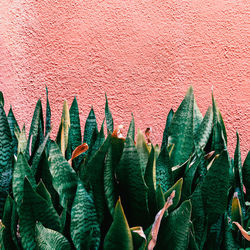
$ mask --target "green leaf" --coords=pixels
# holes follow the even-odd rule
[[[14,132],[18,141],[18,147],[17,152],[18,154],[21,153],[25,154],[26,153],[27,143],[26,133],[25,129],[25,125],[24,125],[21,132],[19,131],[17,127],[15,128]]]
[[[84,241],[87,237],[91,235],[90,240],[92,242],[88,242],[89,249],[98,249],[100,242],[100,229],[97,217],[97,215],[93,199],[91,197],[84,188],[83,184],[79,180],[75,198],[72,206],[71,215],[71,236],[74,243],[76,249],[82,249],[87,248]]]
[[[156,182],[156,155],[154,147],[152,145],[151,149],[144,177],[146,185],[148,186],[148,204],[150,215],[153,219],[157,212],[156,197],[155,198]]]
[[[148,160],[149,156],[149,148],[147,144],[144,136],[142,132],[138,129],[136,143],[136,147],[139,157],[140,163],[140,167],[141,165],[143,175],[144,175]]]
[[[96,152],[92,158],[88,163],[86,167],[87,173],[87,177],[92,187],[95,204],[100,224],[101,224],[104,218],[105,212],[105,204],[106,206],[104,191],[104,162],[108,149],[110,145],[111,136],[110,134],[97,152]]]
[[[11,184],[12,172],[13,149],[11,132],[9,126],[8,121],[3,107],[0,103],[0,181],[0,219],[2,216],[2,214],[5,200],[10,189]]]
[[[133,113],[131,114],[132,116],[132,120],[131,120],[127,134],[127,138],[128,137],[132,138],[133,142],[135,139],[135,126]]]
[[[53,230],[49,229],[45,227],[40,223],[37,223],[36,225],[35,232],[38,249],[45,250],[53,249],[57,250],[61,250],[61,249],[65,250],[69,250],[71,249],[70,244],[66,238],[60,233]]]
[[[133,241],[131,232],[126,218],[120,200],[118,200],[118,201],[115,208],[114,216],[114,220],[104,240],[104,250],[114,250],[118,249],[127,250],[133,250]]]
[[[166,147],[164,147],[159,156],[156,162],[156,183],[157,185],[160,184],[162,188],[164,193],[173,185],[173,176],[171,168],[170,163],[169,155]]]
[[[48,95],[48,90],[46,85],[46,122],[45,126],[46,130],[45,131],[45,135],[47,135],[51,130],[51,112],[49,100]]]
[[[242,171],[243,173],[243,182],[246,189],[246,197],[249,202],[250,200],[250,152],[249,150],[246,158],[244,162]]]
[[[163,191],[160,184],[159,183],[156,189],[155,194],[155,195],[157,207],[157,211],[161,210],[164,206],[166,201],[164,195]]]
[[[210,136],[212,131],[213,119],[213,114],[212,107],[209,107],[205,115],[199,128],[195,134],[194,139],[195,144],[196,148],[200,148],[206,145]]]
[[[7,117],[8,121],[11,134],[12,138],[12,142],[14,149],[14,154],[17,155],[18,142],[17,138],[15,134],[15,127],[20,133],[20,129],[14,115],[11,106]]]
[[[212,143],[211,150],[216,152],[215,153],[215,154],[219,154],[222,150],[226,150],[226,144],[223,133],[221,126],[219,122],[217,122],[217,123],[213,125],[212,136]]]
[[[193,91],[192,87],[190,87],[184,99],[179,107],[175,113],[169,129],[169,133],[168,144],[173,144],[175,145],[171,154],[171,165],[174,166],[179,165],[183,163],[188,159],[192,152],[194,143],[193,132],[194,108],[194,98]]]
[[[97,126],[95,114],[92,106],[91,109],[86,121],[85,125],[84,134],[83,142],[87,143],[90,147],[91,141],[91,139],[93,134],[96,129],[97,131]]]
[[[172,122],[173,117],[174,113],[173,109],[171,109],[168,114],[165,127],[163,134],[161,149],[161,150],[165,147],[167,147],[168,143],[169,130],[171,122]]]
[[[30,129],[29,134],[27,146],[26,151],[26,155],[27,159],[32,158],[39,145],[41,144],[44,138],[44,124],[43,119],[42,104],[40,99],[39,99],[36,105],[32,120]]]
[[[196,188],[191,197],[192,209],[192,220],[194,228],[196,241],[198,245],[199,249],[203,249],[207,236],[207,219],[205,213],[205,208],[203,202],[201,190],[201,182]]]
[[[227,207],[227,195],[229,187],[229,159],[227,151],[223,151],[219,156],[213,163],[208,172],[204,180],[202,187],[202,195],[205,206],[205,211],[208,216],[209,224],[215,223],[220,215],[224,213]]]
[[[180,200],[181,196],[183,182],[183,178],[179,179],[166,193],[164,193],[165,200],[167,200],[167,199],[175,189],[175,195],[173,199],[173,203],[169,209],[169,212],[173,211],[177,206]]]
[[[33,249],[36,247],[35,236],[35,225],[36,221],[42,222],[44,226],[48,227],[57,231],[61,231],[62,230],[61,226],[60,219],[52,204],[52,202],[45,199],[34,191],[28,179],[25,177],[24,184],[24,190],[23,199],[22,203],[20,207],[20,211],[19,215],[20,221],[19,226],[20,224],[20,233],[23,249]]]
[[[44,152],[46,146],[49,139],[50,133],[49,131],[44,139],[43,143],[41,144],[40,145],[36,151],[32,160],[32,170],[34,174],[35,175],[37,171],[38,166],[43,152]]]
[[[3,108],[4,106],[4,97],[2,91],[0,91],[0,104]]]
[[[238,131],[236,134],[237,138],[237,142],[234,155],[234,166],[235,182],[235,186],[239,188],[241,192],[240,196],[240,201],[242,205],[245,203],[244,199],[243,184],[242,167],[241,157],[240,144]]]
[[[109,148],[105,162],[104,169],[104,189],[106,201],[111,215],[113,216],[114,212],[115,205],[118,199],[118,189],[115,174],[115,170],[120,160],[123,151],[124,145],[124,140],[115,137],[111,137],[111,147],[109,147]]]
[[[14,198],[17,205],[17,210],[19,214],[19,212],[20,206],[22,202],[24,190],[24,181],[25,177],[28,177],[33,188],[36,185],[32,170],[31,169],[25,157],[21,152],[19,155],[18,153],[17,161],[14,166],[13,176],[12,187]]]
[[[71,107],[69,111],[70,117],[70,123],[69,136],[67,152],[67,158],[70,159],[73,151],[80,145],[82,141],[81,130],[80,120],[79,113],[78,105],[76,97],[75,97],[72,103]],[[73,167],[74,169],[78,169],[81,161],[82,160],[82,156],[74,160],[73,161]]]
[[[219,123],[223,134],[224,142],[225,140],[225,145],[227,145],[227,136],[225,127],[224,122],[222,118],[222,116],[216,102],[214,98],[213,94],[212,92],[212,96],[213,112],[213,123],[215,127],[216,123]]]
[[[9,196],[8,196],[5,203],[3,217],[2,221],[5,226],[4,228],[2,238],[3,236],[3,241],[5,249],[10,249],[10,250],[19,248],[18,245],[16,235],[17,221],[17,217],[15,209],[15,204],[11,197]]]
[[[108,103],[107,95],[105,93],[106,102],[105,107],[105,111],[106,123],[108,132],[112,133],[113,131],[113,120],[112,115],[109,108]]]
[[[190,224],[189,222],[191,218],[191,202],[188,200],[181,204],[181,206],[168,215],[169,216],[162,221],[155,249],[187,249],[189,242],[189,236]]]
[[[78,178],[76,174],[67,161],[66,161],[57,145],[54,141],[51,141],[50,145],[49,156],[49,162],[50,172],[52,176],[52,180],[53,186],[58,193],[59,195],[60,200],[60,204],[65,208],[67,204],[71,207],[77,186]]]
[[[129,223],[131,223],[131,226],[135,226],[139,225],[143,226],[147,225],[149,217],[148,207],[147,196],[148,189],[146,185],[143,177],[138,154],[133,141],[129,136],[125,142],[123,153],[118,166],[117,167],[116,174],[119,185],[121,198],[124,202],[124,207]]]
[[[195,135],[197,132],[203,120],[203,117],[201,113],[195,100],[194,98],[194,106],[193,111],[194,109],[193,122],[193,134]]]

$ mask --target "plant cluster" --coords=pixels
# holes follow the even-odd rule
[[[125,138],[120,125],[114,128],[112,115],[106,97],[105,117],[99,132],[93,107],[86,120],[83,136],[81,130],[78,106],[76,97],[69,109],[65,100],[60,125],[55,142],[50,138],[51,124],[51,114],[47,88],[46,118],[44,122],[41,100],[37,102],[27,139],[24,127],[20,129],[11,108],[7,116],[4,110],[4,97],[0,97],[0,249],[118,249],[122,250],[141,249],[226,249],[230,250],[250,247],[249,241],[250,213],[249,205],[250,197],[250,153],[242,165],[238,133],[234,159],[230,158],[227,149],[227,134],[222,117],[213,96],[211,105],[203,118],[195,101],[191,86],[176,112],[170,110],[167,118],[161,146],[153,145],[150,139],[150,129],[146,129],[145,136],[139,129],[136,135],[133,115]]]

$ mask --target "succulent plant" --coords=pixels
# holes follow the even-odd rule
[[[47,89],[46,117],[44,119],[41,100],[38,100],[32,120],[28,138],[26,138],[25,126],[21,131],[11,108],[7,117],[4,110],[4,99],[1,92],[0,97],[0,249],[7,249],[130,249],[226,249],[230,250],[250,247],[250,208],[250,153],[242,165],[238,132],[234,158],[231,159],[227,150],[227,138],[225,126],[220,112],[213,96],[211,105],[203,118],[195,101],[191,86],[176,112],[171,109],[167,118],[161,146],[154,145],[150,139],[151,129],[147,129],[145,134],[139,130],[135,134],[135,121],[133,115],[126,137],[122,134],[122,126],[115,126],[106,95],[105,116],[99,132],[93,107],[87,118],[82,136],[77,99],[74,99],[70,109],[66,101],[64,103],[61,121],[55,141],[50,138],[51,122],[51,114]],[[106,120],[107,133],[104,129]]]

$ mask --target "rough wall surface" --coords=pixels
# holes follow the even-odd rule
[[[91,106],[93,105],[100,124],[104,116],[104,92],[108,94],[111,110],[117,124],[129,125],[131,111],[133,111],[137,127],[144,129],[148,126],[153,126],[153,142],[160,143],[167,113],[172,106],[175,111],[189,86],[193,84],[196,100],[203,114],[211,103],[211,86],[223,116],[228,134],[230,155],[233,154],[236,138],[235,133],[238,128],[244,159],[249,148],[250,134],[250,91],[248,58],[249,60],[249,1],[241,0],[230,1],[226,0],[166,0],[131,0],[127,1],[115,0],[45,0],[0,0],[0,89],[5,95],[7,111],[11,103],[20,126],[24,123],[29,127],[37,99],[41,96],[43,104],[45,103],[45,84],[48,86],[53,118],[53,133],[58,129],[64,98],[71,102],[76,94],[81,113],[82,128]]]

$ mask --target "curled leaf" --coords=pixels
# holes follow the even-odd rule
[[[165,212],[173,203],[173,199],[175,196],[175,189],[168,198],[163,208],[159,211],[155,217],[155,220],[152,227],[151,234],[152,238],[148,246],[148,250],[153,250],[156,244],[158,234],[161,222],[162,219]]]
[[[241,232],[244,238],[248,240],[249,242],[250,240],[250,234],[249,230],[248,232],[245,230],[244,229],[238,222],[233,222],[239,229]]]
[[[75,150],[73,151],[71,159],[67,162],[71,165],[72,165],[72,160],[74,159],[80,155],[88,150],[88,144],[86,143],[84,143],[75,148]]]

